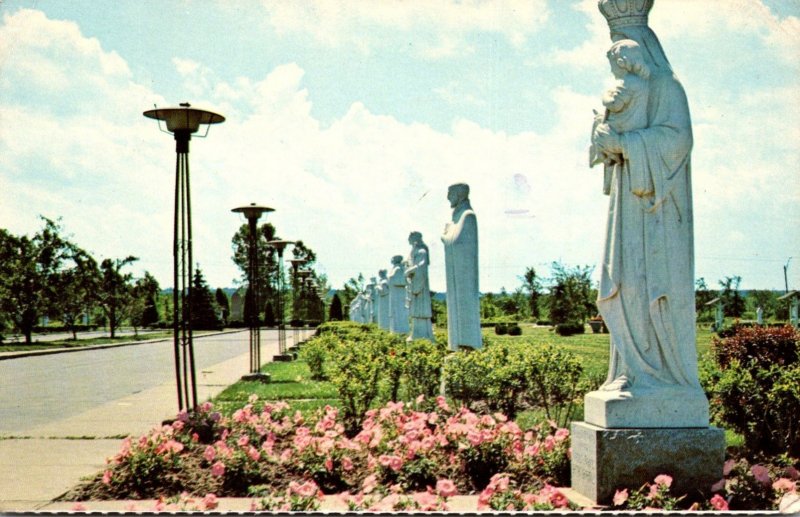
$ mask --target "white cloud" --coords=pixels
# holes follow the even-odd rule
[[[570,264],[595,264],[600,252],[607,199],[601,193],[601,171],[586,167],[591,110],[600,99],[567,85],[535,92],[547,96],[556,123],[544,132],[508,133],[490,130],[467,119],[456,119],[447,131],[436,130],[422,122],[404,122],[354,101],[345,114],[323,126],[312,112],[314,92],[305,89],[303,68],[295,63],[281,64],[259,78],[233,77],[222,80],[206,64],[178,57],[172,62],[185,80],[197,86],[192,97],[227,116],[226,122],[212,129],[208,139],[193,139],[191,159],[196,257],[212,285],[229,285],[237,273],[230,260],[230,238],[241,222],[229,209],[252,201],[277,208],[267,216],[284,238],[303,240],[318,252],[320,265],[336,286],[361,272],[368,277],[387,265],[392,254],[407,254],[407,233],[419,229],[433,251],[433,289],[444,289],[440,233],[449,216],[446,187],[459,180],[469,183],[480,226],[481,284],[487,289],[514,288],[523,269],[561,259]],[[78,243],[102,256],[140,255],[139,268],[151,270],[167,287],[171,282],[171,237],[174,143],[140,114],[162,98],[131,79],[125,62],[110,67],[119,57],[82,36],[72,23],[49,20],[34,12],[20,11],[0,26],[0,42],[8,40],[9,31],[30,34],[34,26],[38,37],[24,37],[0,50],[4,62],[0,90],[0,186],[3,190],[0,217],[12,232],[33,232],[39,227],[35,215],[64,216],[64,224]],[[702,258],[736,241],[738,254],[767,249],[766,241],[780,231],[781,222],[798,218],[798,113],[786,107],[797,95],[791,86],[742,92],[722,82],[716,91],[690,96],[695,124],[694,174],[698,253]],[[67,90],[92,101],[64,106],[64,101],[37,77],[25,77],[31,61],[65,77]],[[358,22],[412,27],[415,17],[392,12],[368,15],[358,2],[354,13],[335,12],[345,26]],[[456,103],[485,102],[479,97],[464,96],[468,88],[456,82],[435,93]],[[776,228],[756,219],[763,214]],[[760,232],[748,231],[751,219]],[[334,4],[298,4],[308,8]]]
[[[373,2],[348,2],[341,0],[285,2],[272,0],[263,1],[270,23],[279,34],[294,33],[308,34],[320,43],[332,46],[353,46],[363,52],[369,52],[373,47],[385,45],[385,31],[388,29],[409,39],[422,57],[433,59],[452,56],[469,48],[464,38],[471,32],[491,32],[500,34],[518,48],[548,20],[546,0],[502,0],[487,2],[473,0],[467,1],[382,0]]]

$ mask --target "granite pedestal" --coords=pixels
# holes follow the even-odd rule
[[[690,492],[698,488],[707,488],[722,478],[725,448],[724,430],[712,427],[690,428],[627,428],[609,429],[583,422],[573,422],[572,429],[571,485],[574,490],[600,504],[608,504],[618,488],[637,489],[660,474],[667,474],[673,477],[672,492],[679,495]]]

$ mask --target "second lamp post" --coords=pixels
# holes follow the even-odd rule
[[[242,378],[245,380],[261,380],[265,376],[261,372],[260,319],[259,321],[260,305],[259,286],[260,256],[258,250],[258,235],[257,222],[261,215],[275,210],[271,208],[251,203],[251,205],[234,208],[231,212],[242,213],[249,223],[248,269],[248,289],[246,293],[250,309],[249,314],[246,315],[250,332],[249,346],[250,350],[250,373]]]

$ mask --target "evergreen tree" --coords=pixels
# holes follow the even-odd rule
[[[222,328],[222,324],[217,313],[217,308],[212,293],[207,284],[199,267],[195,271],[192,286],[191,311],[192,328],[196,330],[217,330]]]
[[[343,313],[341,300],[338,295],[339,294],[334,294],[331,303],[329,314],[329,321],[339,321],[343,320]]]
[[[217,304],[222,312],[222,316],[223,324],[227,323],[230,316],[230,304],[228,298],[226,294],[221,288],[217,288],[215,294],[215,299]]]
[[[275,312],[273,306],[271,302],[266,302],[264,310],[264,323],[266,327],[272,327],[276,326],[276,321]]]

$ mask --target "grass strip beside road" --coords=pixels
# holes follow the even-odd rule
[[[172,331],[164,331],[141,334],[137,336],[129,335],[112,338],[108,337],[100,337],[74,340],[70,339],[64,340],[35,342],[30,344],[20,343],[16,343],[0,344],[0,352],[15,352],[30,351],[51,350],[65,348],[77,348],[97,345],[125,343],[167,338],[172,336]]]

